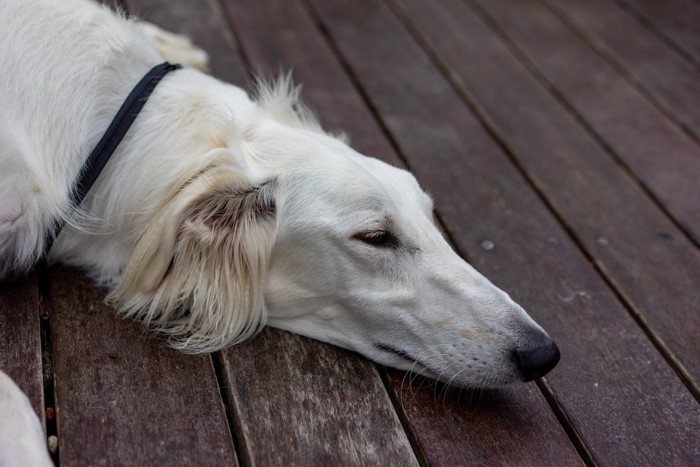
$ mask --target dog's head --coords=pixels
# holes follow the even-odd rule
[[[256,115],[225,144],[234,163],[215,164],[178,188],[171,201],[140,240],[122,282],[113,294],[123,309],[175,337],[174,345],[187,351],[213,350],[249,337],[265,323],[357,351],[378,362],[462,386],[493,386],[540,377],[556,366],[560,353],[548,335],[513,301],[455,253],[434,223],[432,202],[410,173],[357,153],[338,139],[322,133],[306,111],[263,103]]]
[[[271,325],[354,350],[378,362],[462,386],[493,386],[517,380],[530,380],[546,374],[558,361],[559,353],[551,339],[508,295],[493,285],[453,251],[435,224],[432,200],[420,188],[414,177],[407,172],[358,154],[338,141],[327,141],[313,152],[319,155],[301,164],[281,184],[277,213],[278,227],[267,276],[265,297]]]

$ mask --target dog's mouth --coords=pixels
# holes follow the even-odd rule
[[[426,374],[431,377],[437,379],[441,372],[435,370],[424,362],[407,352],[389,345],[381,343],[375,343],[374,347],[382,351],[398,357],[411,364],[410,371]]]

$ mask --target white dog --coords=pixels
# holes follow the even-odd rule
[[[0,277],[30,269],[44,252],[46,234],[58,219],[70,222],[52,247],[49,260],[80,267],[111,289],[109,300],[123,315],[136,318],[168,337],[174,347],[190,352],[210,352],[252,337],[265,323],[357,351],[378,362],[462,386],[482,387],[533,379],[548,372],[560,358],[556,345],[525,311],[453,252],[433,222],[432,203],[411,174],[355,152],[339,139],[324,132],[287,80],[261,87],[254,101],[242,90],[191,68],[176,70],[162,80],[78,211],[71,215],[70,195],[83,163],[134,85],[154,66],[174,53],[201,65],[202,53],[183,40],[113,14],[110,10],[83,0],[2,0],[0,8]]]
[[[514,302],[453,252],[434,224],[431,200],[409,173],[356,153],[340,139],[324,133],[312,114],[302,106],[288,80],[260,88],[254,101],[243,91],[193,69],[178,70],[164,77],[77,213],[69,198],[85,160],[132,88],[150,68],[166,59],[204,67],[205,55],[186,40],[145,24],[129,21],[85,0],[2,0],[0,8],[0,277],[28,270],[43,256],[47,234],[58,220],[70,222],[50,251],[50,260],[80,267],[111,289],[109,299],[123,315],[136,318],[169,337],[172,346],[192,353],[213,351],[252,337],[265,323],[357,351],[378,362],[462,386],[484,387],[537,378],[555,367],[560,354],[548,335]],[[41,444],[38,421],[25,417],[32,410],[12,382],[0,372],[0,442],[24,451],[22,442]],[[27,462],[36,465],[50,463],[43,451]]]

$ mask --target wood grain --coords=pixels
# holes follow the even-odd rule
[[[381,3],[370,1],[317,0],[312,2],[324,25],[400,147],[409,164],[436,199],[448,230],[459,247],[470,255],[474,265],[515,298],[551,333],[562,349],[562,362],[546,379],[562,409],[595,461],[614,464],[619,461],[648,463],[660,456],[676,464],[689,463],[698,453],[693,433],[698,431],[699,406],[565,232],[475,118],[398,21]],[[420,4],[409,16],[424,24],[442,17],[440,43],[456,52],[468,41],[462,36],[456,41],[455,31],[484,30],[479,24],[443,3]],[[472,72],[488,79],[491,86],[481,88],[482,95],[501,99],[501,106],[522,122],[543,118],[539,107],[527,107],[510,100],[510,88],[521,86],[512,76],[507,81],[484,62],[463,54],[460,62],[473,64]],[[513,124],[503,133],[519,145],[538,140],[540,135]],[[567,165],[554,165],[551,161],[544,164],[563,176],[586,177]],[[546,150],[559,156],[565,149],[559,143]],[[469,42],[492,52],[489,41]],[[681,293],[693,293],[692,285],[686,281]],[[480,248],[484,239],[493,242],[495,248]],[[585,154],[569,147],[565,151],[580,155]],[[546,113],[548,123],[557,123]]]
[[[0,369],[13,379],[18,386],[24,391],[42,421],[44,420],[44,407],[42,365],[40,319],[41,312],[36,275],[33,273],[27,276],[6,282],[0,282]]]
[[[240,438],[244,440],[248,463],[252,465],[418,465],[413,452],[376,370],[371,363],[350,352],[293,334],[268,328],[260,336],[245,344],[224,351],[224,375],[231,385],[226,388],[238,418]]]
[[[61,465],[237,465],[236,456],[210,355],[189,356],[168,347],[160,340],[144,332],[140,326],[118,318],[114,310],[104,304],[104,292],[76,273],[59,270],[50,276],[50,290],[52,305],[52,334],[54,346],[56,398]]]
[[[546,408],[531,402],[540,396],[540,392],[535,384],[515,386],[494,390],[471,390],[450,388],[418,376],[403,373],[396,370],[389,370],[390,380],[397,390],[399,399],[413,427],[420,435],[421,446],[431,454],[430,465],[549,465],[555,466],[582,464],[569,449],[559,447],[560,440],[551,436],[545,424],[536,422],[545,418]],[[435,449],[435,446],[459,446],[457,449]],[[463,453],[469,450],[469,458]],[[540,455],[547,450],[547,456]]]
[[[322,122],[332,122],[331,127],[348,129],[353,146],[395,165],[403,165],[377,123],[311,18],[299,3],[286,1],[232,1],[225,4],[241,43],[255,68],[274,75],[281,68],[294,70],[294,75],[304,86],[304,95],[318,111]],[[432,387],[408,384],[392,379],[397,391],[405,390],[415,394],[419,403],[409,405],[411,426],[415,428],[421,448],[431,463],[445,465],[452,462],[469,463],[474,459],[489,458],[491,464],[501,464],[528,459],[553,464],[561,461],[571,464],[577,463],[577,455],[546,403],[535,387],[516,386],[502,395],[503,410],[491,410],[467,409],[465,404],[456,402],[457,396],[450,392],[445,402],[441,396],[436,398]],[[519,417],[515,412],[520,410],[526,405],[533,417]],[[444,436],[446,431],[453,431],[456,436]],[[525,438],[533,442],[523,443],[517,441]],[[473,426],[479,426],[479,431],[472,431]],[[465,409],[470,416],[463,416]]]
[[[536,1],[477,1],[497,25],[499,32],[510,38],[511,45],[518,48],[546,79],[586,121],[596,133],[653,193],[696,240],[700,241],[700,146],[670,121],[635,88],[549,11]]]
[[[637,22],[628,16],[609,0],[563,0],[554,2],[546,0],[547,5],[581,34],[607,59],[625,71],[632,81],[637,83],[650,92],[654,100],[671,114],[675,116],[696,139],[700,139],[700,81],[697,76],[697,70],[668,47]]]

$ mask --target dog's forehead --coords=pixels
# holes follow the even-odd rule
[[[382,190],[399,206],[409,206],[413,207],[417,204],[422,208],[432,210],[432,200],[428,194],[421,188],[417,180],[411,173],[406,170],[389,165],[377,159],[360,155],[359,159],[364,166],[367,173],[380,185]]]
[[[327,194],[340,200],[363,200],[369,203],[390,203],[398,205],[431,205],[431,200],[420,187],[414,176],[408,171],[392,166],[374,158],[365,156],[351,150],[342,157],[326,157],[321,161],[308,165],[313,174],[319,194]]]
[[[290,196],[296,198],[296,202],[304,203],[308,211],[312,206],[323,210],[334,207],[336,212],[365,210],[376,211],[432,211],[432,200],[421,188],[414,176],[407,171],[388,164],[378,159],[360,154],[345,143],[328,135],[297,130],[287,132],[288,142],[283,146],[287,152],[294,153],[293,157],[288,155],[286,171],[289,175]]]

